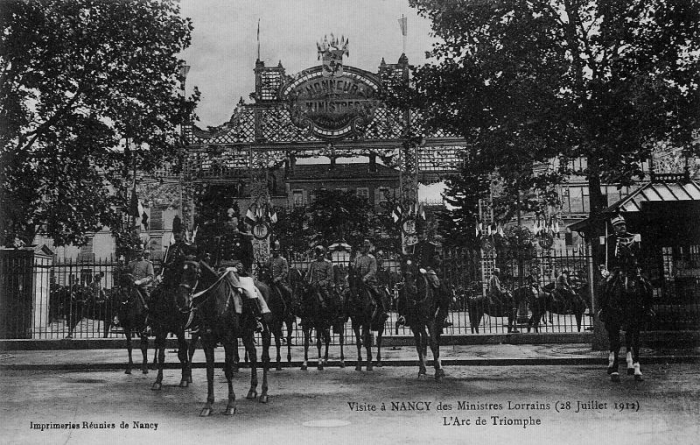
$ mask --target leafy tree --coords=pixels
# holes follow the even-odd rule
[[[529,171],[537,162],[559,161],[547,182],[572,173],[583,174],[589,181],[592,221],[599,221],[600,212],[607,204],[599,186],[604,183],[626,184],[643,175],[642,165],[657,142],[665,141],[684,149],[686,157],[700,152],[697,134],[700,103],[700,8],[696,0],[551,0],[536,2],[519,0],[466,1],[409,0],[421,14],[431,19],[434,34],[441,39],[430,51],[432,62],[415,70],[413,103],[420,106],[432,127],[445,128],[464,136],[472,145],[461,179],[451,180],[448,194],[461,208],[465,221],[469,223],[476,197],[467,186],[497,171],[509,191],[526,190],[542,180]],[[583,170],[573,170],[571,160],[583,158]],[[593,237],[599,233],[601,224],[593,224]],[[480,195],[485,188],[475,188]]]
[[[0,3],[0,129],[0,235],[4,238],[18,236],[29,244],[40,230],[54,239],[56,245],[85,243],[85,234],[108,226],[119,232],[123,211],[129,207],[128,190],[133,182],[132,171],[151,172],[164,162],[174,160],[179,139],[179,125],[192,118],[199,92],[187,99],[180,94],[182,61],[176,56],[190,44],[191,22],[181,17],[175,0],[154,1],[66,0],[11,0]]]
[[[315,190],[315,200],[307,207],[308,226],[311,230],[310,244],[319,244],[329,245],[340,240],[344,240],[355,248],[360,246],[364,238],[375,238],[376,217],[372,208],[367,199],[359,196],[354,191],[326,190]]]

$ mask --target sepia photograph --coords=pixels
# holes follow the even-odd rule
[[[242,443],[299,444],[693,444],[700,432],[700,0],[0,0],[0,442],[15,445]]]

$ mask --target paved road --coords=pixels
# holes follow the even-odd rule
[[[569,444],[695,444],[700,431],[697,420],[700,412],[700,373],[694,363],[656,363],[644,367],[646,381],[640,383],[625,377],[620,384],[609,382],[603,365],[454,366],[447,368],[447,378],[440,384],[430,378],[418,379],[416,366],[392,366],[361,373],[349,368],[328,368],[324,371],[289,368],[271,372],[269,404],[244,400],[250,373],[246,368],[236,375],[234,387],[239,398],[237,415],[230,417],[223,416],[226,383],[220,370],[216,371],[217,404],[210,418],[198,417],[206,396],[204,369],[194,369],[194,385],[184,389],[178,387],[179,371],[167,370],[164,388],[159,393],[150,389],[155,373],[126,375],[119,371],[4,370],[0,372],[2,444],[80,444],[125,443],[131,444],[204,443],[299,444],[303,443],[366,444],[375,443],[418,444],[435,443],[506,444],[554,443]],[[80,429],[40,429],[42,424],[75,424]],[[477,426],[478,418],[486,421]]]

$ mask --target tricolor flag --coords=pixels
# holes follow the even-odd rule
[[[245,218],[245,222],[251,225],[255,225],[257,218],[254,207],[256,206],[252,204],[252,206],[248,208]]]
[[[394,223],[398,223],[401,220],[403,211],[402,207],[398,204],[395,209],[392,210],[392,216]]]
[[[402,17],[398,19],[399,24],[401,29],[401,32],[403,36],[407,36],[407,17],[405,17],[402,13]]]

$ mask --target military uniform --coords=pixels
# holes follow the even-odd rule
[[[438,317],[441,320],[444,327],[453,325],[447,318],[450,301],[448,290],[441,288],[441,281],[437,274],[437,270],[440,266],[440,260],[438,254],[436,245],[424,239],[412,246],[410,253],[416,263],[421,269],[425,270],[428,281],[435,291],[437,295],[437,304],[439,312]]]
[[[377,303],[378,307],[382,308],[385,315],[388,310],[388,303],[382,298],[378,289],[377,288],[377,262],[375,257],[368,253],[360,253],[356,258],[354,264],[354,268],[356,272],[361,278],[369,290],[371,295]]]
[[[328,301],[334,282],[334,272],[332,263],[324,257],[311,263],[305,279],[310,285],[318,290],[321,298],[320,304],[324,307],[328,306]]]

